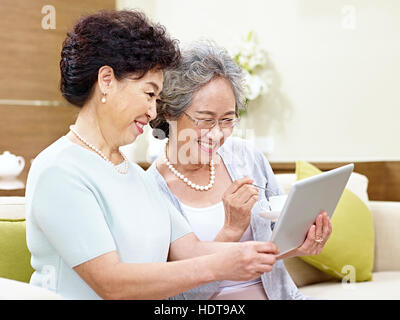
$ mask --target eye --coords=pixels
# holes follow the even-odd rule
[[[206,123],[210,123],[214,121],[214,119],[198,119]]]
[[[148,92],[145,94],[149,95],[152,99],[155,95],[155,93],[154,92]]]

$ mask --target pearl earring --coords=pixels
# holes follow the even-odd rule
[[[102,97],[101,101],[103,104],[106,103],[106,93],[103,93],[103,97]]]

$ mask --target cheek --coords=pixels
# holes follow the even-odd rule
[[[177,120],[171,120],[170,123],[170,130],[177,139],[179,141],[186,141],[193,140],[194,137],[198,135],[196,131],[191,124],[186,121],[187,120],[182,117],[181,117]]]
[[[222,143],[221,144],[233,134],[233,128],[228,130],[223,131]]]
[[[119,96],[120,113],[128,117],[132,116],[136,117],[142,115],[146,113],[150,105],[150,104],[144,95],[136,93],[135,94],[131,93],[124,93]]]

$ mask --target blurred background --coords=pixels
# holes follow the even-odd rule
[[[322,170],[355,161],[357,171],[366,175],[370,181],[369,196],[377,200],[400,200],[400,100],[399,96],[400,72],[400,2],[396,0],[279,0],[205,0],[199,1],[177,0],[68,0],[0,0],[0,195],[24,195],[24,186],[31,161],[39,152],[68,131],[68,126],[74,122],[78,109],[67,104],[59,92],[59,62],[61,46],[67,31],[80,16],[103,9],[140,9],[154,21],[164,25],[171,36],[178,39],[182,45],[196,39],[210,39],[227,48],[249,73],[249,99],[248,110],[235,134],[248,139],[264,152],[276,172],[293,172],[297,159],[317,163]],[[160,145],[150,137],[149,127],[133,145],[123,147],[129,157],[146,168],[155,155]],[[5,181],[5,171],[22,167],[22,160],[16,156],[23,157],[24,165],[15,182]],[[256,57],[259,61],[252,67],[245,63]]]

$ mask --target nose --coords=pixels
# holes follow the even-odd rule
[[[149,121],[150,121],[156,118],[157,114],[156,103],[155,101],[154,103],[152,103],[150,108],[147,110],[146,114],[149,119]]]
[[[207,138],[208,138],[213,141],[220,141],[224,135],[223,131],[220,127],[218,121],[215,126],[207,132]]]

